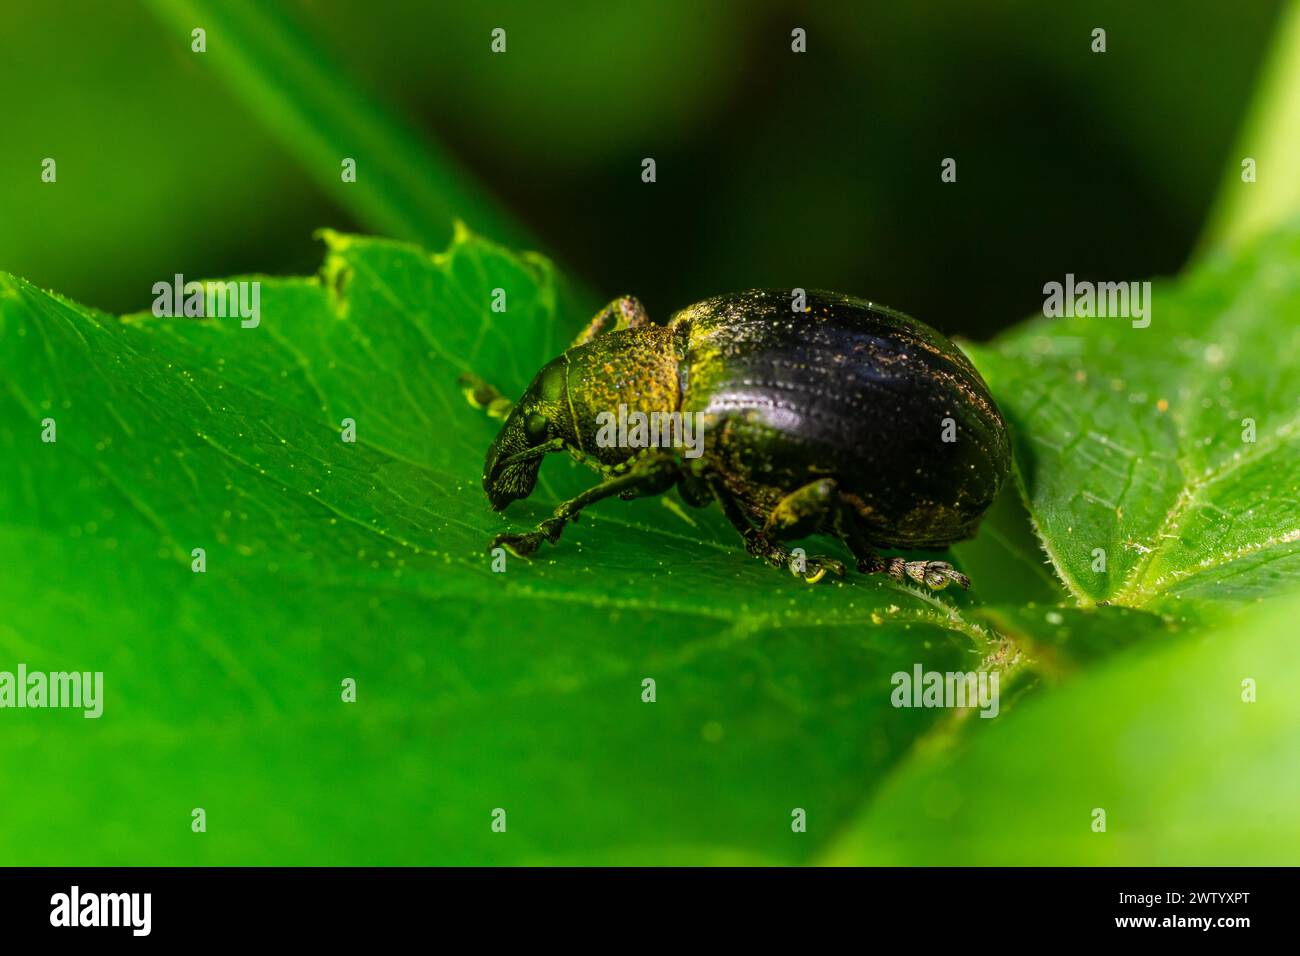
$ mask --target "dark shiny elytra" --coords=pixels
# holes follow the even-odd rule
[[[751,517],[760,522],[782,496],[818,477],[833,477],[863,517],[870,542],[881,547],[940,547],[972,535],[1009,473],[1010,451],[1005,424],[980,375],[951,340],[915,319],[857,298],[826,292],[808,292],[805,313],[792,312],[790,290],[760,290],[712,298],[681,311],[673,321],[690,323],[682,410],[706,412],[706,459]]]

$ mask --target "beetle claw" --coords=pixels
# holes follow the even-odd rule
[[[566,523],[577,520],[577,513],[570,515],[557,515],[542,521],[534,532],[506,532],[494,536],[489,544],[489,550],[502,545],[518,557],[525,558],[531,557],[538,549],[544,540],[554,544],[559,538]]]
[[[827,557],[814,557],[805,559],[805,567],[804,578],[807,583],[813,584],[819,581],[829,572],[838,577],[844,577],[846,573],[845,564],[835,559]]]
[[[901,558],[896,557],[888,559],[859,559],[858,568],[864,573],[885,573],[895,580],[901,582],[908,579],[934,590],[940,590],[954,583],[965,589],[970,588],[970,579],[952,567],[947,561],[907,561]]]
[[[802,560],[802,567],[798,562],[790,561],[789,565],[792,575],[803,578],[808,584],[814,584],[820,581],[828,572],[838,577],[843,577],[846,572],[845,564],[835,559],[828,557],[808,557]]]

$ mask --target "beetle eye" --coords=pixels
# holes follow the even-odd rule
[[[546,438],[548,427],[548,421],[546,417],[536,412],[532,412],[527,417],[525,421],[525,427],[526,433],[530,441],[536,443]]]

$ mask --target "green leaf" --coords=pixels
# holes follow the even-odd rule
[[[7,278],[0,287],[0,339],[3,343],[6,480],[2,487],[3,601],[15,611],[0,628],[3,657],[39,670],[103,670],[108,701],[97,722],[59,711],[5,711],[0,766],[25,786],[6,790],[0,857],[11,862],[384,863],[579,860],[800,861],[817,842],[790,831],[792,809],[804,808],[823,834],[940,716],[924,709],[893,713],[881,677],[921,661],[930,669],[974,668],[995,643],[987,630],[938,597],[879,581],[812,587],[750,559],[715,514],[670,510],[659,500],[601,506],[539,560],[493,574],[485,545],[494,531],[536,520],[560,497],[592,481],[565,462],[548,462],[538,494],[503,518],[490,511],[478,482],[494,424],[466,405],[455,378],[471,367],[516,391],[582,324],[548,262],[518,256],[462,232],[444,255],[397,243],[326,234],[330,254],[319,278],[262,281],[260,325],[243,329],[237,320],[111,318]],[[190,810],[206,809],[208,833],[190,833]],[[491,811],[507,809],[508,833],[491,833]],[[493,288],[507,289],[507,313],[489,311]],[[358,702],[341,703],[340,682],[357,680]],[[44,418],[56,419],[57,443],[39,441]],[[206,573],[191,572],[191,549],[206,549]],[[342,419],[356,420],[356,444],[340,440]],[[643,679],[657,681],[657,703],[642,703]]]
[[[1042,319],[1012,331],[990,347],[970,349],[1015,431],[1018,480],[1044,550],[1077,606],[1045,607],[1035,603],[985,605],[973,614],[1029,657],[1028,673],[1055,687],[1048,694],[1019,694],[1007,720],[969,720],[895,770],[820,862],[883,864],[1177,865],[1294,863],[1300,839],[1300,779],[1295,758],[1300,712],[1290,688],[1300,676],[1300,659],[1288,626],[1300,609],[1300,548],[1295,495],[1300,483],[1300,231],[1292,227],[1232,256],[1223,255],[1177,283],[1155,286],[1150,326],[1138,328],[1125,318]],[[1267,689],[1255,703],[1243,699],[1246,679]],[[1107,815],[1104,834],[1092,829],[1098,809]]]
[[[459,229],[448,251],[433,256],[405,243],[324,233],[329,252],[318,277],[262,280],[260,325],[243,329],[237,319],[115,318],[0,276],[0,409],[6,478],[0,484],[0,601],[0,669],[104,671],[105,715],[34,709],[0,711],[0,771],[24,784],[0,794],[0,860],[18,863],[278,863],[777,862],[874,857],[886,851],[850,835],[911,812],[904,803],[871,804],[882,786],[903,787],[917,767],[946,766],[996,729],[1014,741],[1038,709],[1086,685],[1089,669],[1139,667],[1163,654],[1187,655],[1238,602],[1291,587],[1294,547],[1283,526],[1295,363],[1266,317],[1296,313],[1294,233],[1159,293],[1151,329],[1064,323],[1036,325],[976,354],[1017,431],[1028,512],[1013,491],[995,506],[978,538],[956,549],[976,589],[935,594],[868,577],[811,586],[750,559],[714,510],[685,510],[668,498],[602,503],[534,562],[514,560],[495,574],[484,546],[495,531],[532,524],[593,478],[566,461],[547,462],[535,496],[494,515],[478,483],[495,424],[468,407],[454,382],[470,369],[516,392],[583,324],[568,286],[542,257],[514,254]],[[1004,680],[999,718],[891,705],[893,673],[997,669]],[[1259,444],[1230,469],[1232,448],[1198,445],[1225,394],[1258,409]],[[1094,540],[1109,548],[1113,570],[1100,581],[1087,575]],[[1163,413],[1133,399],[1160,386],[1172,389]],[[1226,532],[1203,518],[1209,505],[1234,515]],[[1016,756],[1028,768],[1042,761],[1029,735]],[[1214,344],[1225,352],[1210,369],[1192,360]],[[191,810],[206,810],[207,833],[190,832]],[[1154,533],[1183,496],[1168,538]],[[343,679],[357,680],[357,702],[341,701]],[[191,571],[192,549],[206,549],[206,572]],[[507,312],[489,309],[496,288],[507,291]],[[507,811],[507,832],[490,829],[496,807]],[[343,419],[356,421],[356,443],[340,439]],[[46,418],[57,422],[57,442],[40,441]],[[807,833],[791,831],[794,810],[807,812]],[[645,679],[655,680],[655,703],[642,701]]]
[[[977,865],[1294,865],[1300,840],[1300,763],[1295,756],[1300,725],[1300,652],[1293,638],[1300,599],[1293,598],[1259,607],[1230,626],[1154,653],[1118,658],[1049,695],[1028,702],[1007,721],[978,721],[965,745],[905,767],[889,781],[865,815],[839,839],[822,863]],[[1245,680],[1255,681],[1257,700],[1246,701]],[[1104,811],[1104,833],[1093,827]]]
[[[1018,469],[1033,519],[1062,582],[1081,603],[1100,601],[1172,611],[1197,602],[1236,603],[1275,592],[1300,572],[1295,490],[1300,485],[1300,234],[1293,228],[1237,256],[1217,258],[1181,282],[1154,285],[1149,327],[1137,327],[1127,318],[1040,319],[1012,332],[992,347],[971,351],[1016,432]]]

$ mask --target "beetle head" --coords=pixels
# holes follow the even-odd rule
[[[556,440],[571,441],[573,431],[567,395],[567,359],[562,355],[543,367],[510,412],[486,456],[483,475],[483,486],[493,510],[501,510],[512,501],[527,498],[533,490],[543,457],[550,451],[559,449]]]

